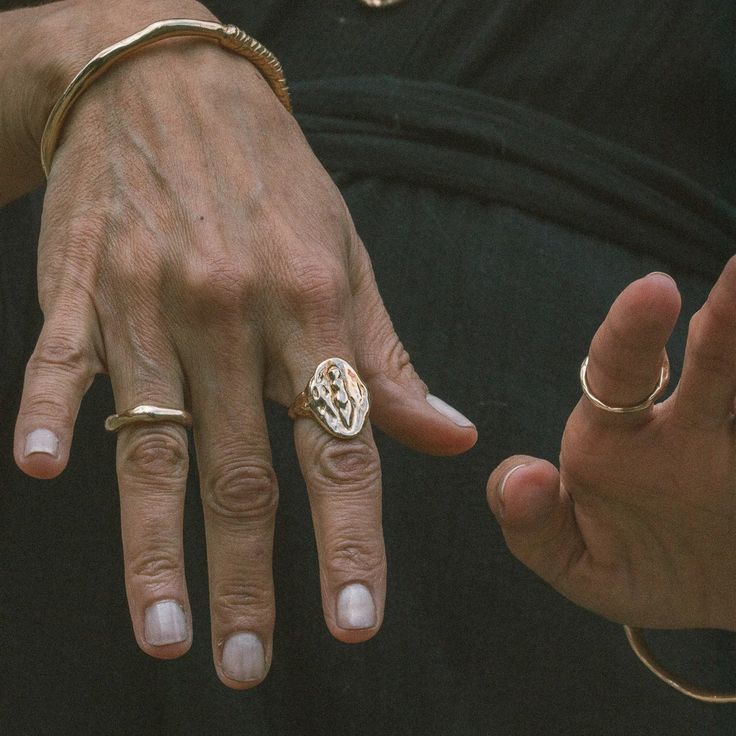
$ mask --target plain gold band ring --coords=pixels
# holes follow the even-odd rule
[[[128,425],[138,423],[172,422],[187,427],[192,427],[192,414],[183,410],[147,405],[139,405],[126,411],[108,416],[105,422],[105,430],[112,432],[116,432]]]
[[[593,405],[607,412],[619,414],[623,414],[639,412],[650,408],[666,389],[669,379],[669,361],[666,354],[665,354],[657,384],[652,392],[646,399],[639,403],[631,406],[617,407],[608,405],[593,394],[587,382],[587,370],[589,359],[588,355],[582,363],[579,374],[581,387],[584,394]]]

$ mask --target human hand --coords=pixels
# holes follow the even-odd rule
[[[511,550],[519,559],[570,600],[615,621],[639,627],[662,628],[710,627],[736,630],[736,438],[734,434],[734,396],[736,392],[736,259],[730,260],[700,311],[691,319],[682,374],[676,390],[666,401],[635,414],[615,414],[599,409],[583,396],[568,420],[562,441],[559,472],[550,463],[524,455],[508,458],[495,469],[488,482],[488,500]],[[681,302],[674,282],[662,274],[651,274],[623,290],[592,341],[587,376],[593,394],[610,406],[634,406],[652,391],[662,364],[664,347],[678,316]]]
[[[78,406],[95,373],[109,372],[118,412],[143,404],[189,409],[192,413],[207,537],[213,649],[218,676],[230,687],[250,687],[264,678],[270,663],[274,612],[271,553],[277,491],[263,409],[264,397],[289,406],[321,360],[338,355],[354,365],[371,391],[372,420],[392,437],[420,451],[449,455],[469,449],[477,436],[471,423],[427,394],[395,332],[378,293],[368,257],[337,189],[311,152],[295,122],[249,62],[205,42],[177,41],[158,44],[112,68],[79,99],[69,117],[48,180],[39,248],[39,296],[45,323],[27,370],[15,438],[15,459],[23,471],[38,478],[56,477],[67,464]],[[160,658],[179,657],[192,644],[183,561],[182,519],[188,460],[186,432],[177,424],[129,425],[118,433],[117,459],[127,594],[136,638],[143,651]],[[324,616],[331,633],[344,642],[369,639],[381,626],[386,569],[381,529],[380,465],[369,424],[351,440],[334,439],[310,419],[295,420],[295,444],[311,501],[319,557]]]

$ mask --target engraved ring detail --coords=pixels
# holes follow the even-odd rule
[[[340,358],[332,357],[319,364],[304,390],[297,397],[289,409],[289,418],[306,417],[314,419],[324,429],[336,438],[345,439],[356,436],[361,430],[369,413],[370,405],[368,389],[355,370],[348,362]]]

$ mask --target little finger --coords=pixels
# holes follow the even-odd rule
[[[15,430],[14,452],[17,465],[27,474],[39,478],[53,478],[63,471],[68,461],[74,425],[81,401],[95,376],[102,368],[90,338],[90,319],[79,313],[79,307],[65,309],[62,303],[45,322],[34,351],[27,364],[22,397]]]

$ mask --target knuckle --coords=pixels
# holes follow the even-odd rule
[[[733,357],[728,352],[723,350],[722,341],[717,339],[715,333],[718,329],[718,316],[709,310],[701,309],[690,319],[687,343],[687,351],[689,355],[697,364],[700,370],[719,372],[733,369]]]
[[[326,320],[334,320],[342,314],[350,298],[350,288],[345,271],[338,263],[327,263],[316,259],[307,261],[292,261],[288,274],[283,278],[281,286],[282,295],[290,312],[295,315],[300,322],[308,324],[316,323],[322,327]]]
[[[270,619],[273,615],[273,592],[269,585],[259,585],[250,581],[240,580],[229,580],[215,583],[212,600],[217,617],[227,621],[239,618],[247,611],[248,618]]]
[[[215,308],[217,317],[240,316],[255,297],[258,280],[244,264],[231,257],[224,255],[212,255],[201,259],[188,267],[184,280],[184,291],[189,301],[194,302],[196,306],[206,305],[210,314]]]
[[[124,294],[149,296],[153,294],[159,294],[168,277],[165,255],[165,249],[160,242],[156,242],[149,234],[138,231],[135,235],[129,235],[128,238],[135,238],[136,247],[128,249],[116,247],[115,257],[107,259],[101,270],[108,275],[101,279],[104,292],[110,296]]]
[[[396,335],[392,335],[389,339],[390,347],[388,357],[390,364],[400,373],[404,372],[408,369],[413,371],[410,355]]]
[[[29,361],[29,369],[33,371],[58,370],[78,374],[88,372],[90,365],[90,353],[89,348],[77,339],[58,333],[44,337],[40,340]]]
[[[144,551],[132,559],[127,563],[127,570],[129,581],[135,585],[145,586],[149,588],[155,588],[167,586],[181,576],[182,570],[180,560],[176,554],[162,549]]]
[[[70,406],[62,402],[62,397],[46,393],[37,393],[31,396],[25,397],[24,401],[23,412],[25,416],[38,418],[43,417],[53,418],[54,422],[59,422],[65,426],[69,426],[73,424],[75,420],[75,410]]]
[[[125,444],[120,463],[120,473],[135,476],[144,476],[162,481],[179,483],[186,479],[188,468],[188,448],[183,436],[173,430],[167,432],[163,429],[153,430],[149,428],[142,428],[131,437]]]
[[[736,305],[729,299],[725,299],[721,293],[717,294],[711,292],[704,306],[700,311],[702,319],[706,322],[709,331],[722,334],[730,334],[736,326]]]
[[[688,324],[687,347],[689,351],[702,350],[704,341],[704,330],[705,326],[704,321],[705,313],[701,307],[690,319]]]
[[[334,440],[329,437],[317,455],[314,470],[317,487],[330,491],[337,489],[356,493],[376,491],[380,484],[380,464],[376,450],[362,439],[358,437],[347,440]]]
[[[214,473],[204,492],[204,503],[208,509],[218,516],[240,520],[264,521],[271,519],[275,513],[278,500],[278,492],[275,474],[270,464],[246,464],[238,462],[226,465]]]
[[[350,539],[340,539],[335,541],[326,548],[326,565],[328,573],[334,574],[338,577],[348,574],[353,574],[358,571],[369,576],[382,572],[386,564],[385,551],[383,545],[377,542],[363,541],[356,540],[354,537]]]
[[[415,370],[408,352],[397,336],[394,334],[389,337],[390,348],[385,363],[390,366],[392,371],[394,380],[398,382],[408,382],[420,380]],[[424,386],[425,390],[428,387]]]

